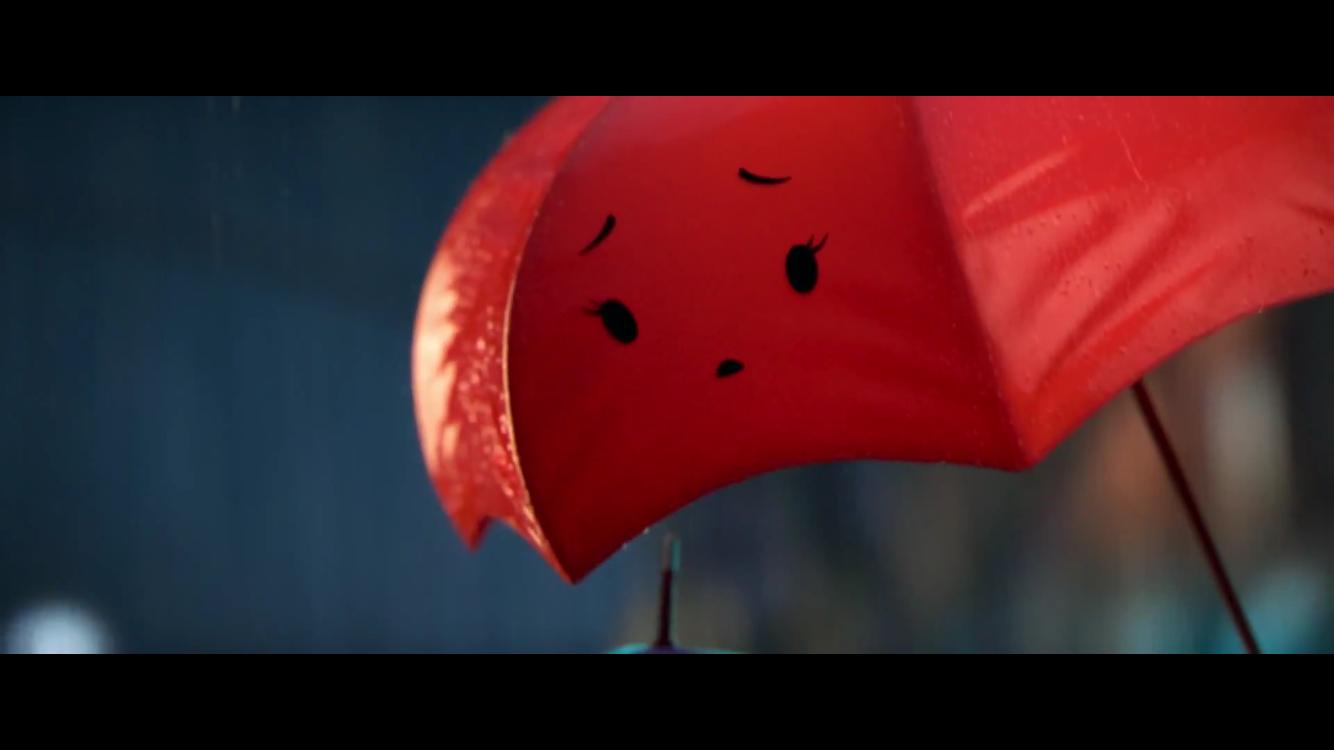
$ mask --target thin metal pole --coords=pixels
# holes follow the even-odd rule
[[[680,566],[680,542],[672,533],[664,537],[659,608],[658,631],[654,647],[674,648],[674,615],[673,611],[675,582],[674,577]]]
[[[1161,421],[1143,380],[1136,381],[1133,387],[1136,400],[1189,519],[1191,527],[1205,555],[1215,583],[1225,603],[1234,626],[1248,654],[1257,654],[1261,652],[1248,620],[1224,567],[1220,556],[1199,508],[1196,498],[1175,450]]]

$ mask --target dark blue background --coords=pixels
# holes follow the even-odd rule
[[[467,555],[433,498],[417,447],[408,372],[413,317],[423,274],[451,208],[503,138],[541,104],[541,99],[221,99],[0,101],[0,305],[3,507],[0,511],[0,617],[50,597],[82,601],[108,621],[119,649],[401,649],[600,648],[611,644],[625,561],[619,558],[578,589],[564,585],[509,533],[494,533],[478,556]]]

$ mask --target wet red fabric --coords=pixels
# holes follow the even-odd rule
[[[471,190],[445,233],[423,290],[414,346],[414,390],[425,461],[446,509],[471,544],[487,518],[499,518],[523,534],[566,578],[577,581],[649,525],[712,490],[766,471],[802,464],[861,458],[951,462],[1020,470],[1039,460],[1093,411],[1172,352],[1243,314],[1334,288],[1334,99],[1160,98],[581,98],[556,100],[506,145]]]

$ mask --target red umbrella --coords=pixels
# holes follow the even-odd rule
[[[412,358],[417,417],[427,467],[446,510],[470,545],[493,517],[515,528],[566,578],[575,582],[651,524],[713,489],[768,471],[800,464],[862,458],[949,462],[1017,470],[1032,466],[1117,392],[1133,385],[1236,619],[1250,638],[1186,482],[1139,378],[1183,346],[1242,315],[1334,287],[1334,98],[590,98],[558,98],[509,140],[473,186],[443,236],[423,289]]]

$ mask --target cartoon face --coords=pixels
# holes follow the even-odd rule
[[[1033,465],[1097,408],[1182,346],[1246,313],[1334,288],[1334,97],[747,98],[566,98],[557,99],[514,135],[469,190],[441,240],[422,291],[413,348],[413,395],[424,458],[440,499],[466,541],[476,544],[489,518],[512,525],[569,579],[576,581],[644,528],[709,491],[757,474],[792,465],[860,458],[963,463],[1013,469]]]
[[[797,464],[873,457],[1003,464],[1010,460],[1005,422],[989,383],[989,365],[959,268],[952,258],[911,112],[899,99],[872,98],[831,103],[819,98],[733,99],[628,99],[615,99],[572,147],[553,183],[525,248],[513,294],[507,364],[517,454],[535,513],[566,573],[576,579],[654,521],[709,491],[759,473]],[[959,453],[959,434],[971,434],[969,453]]]

